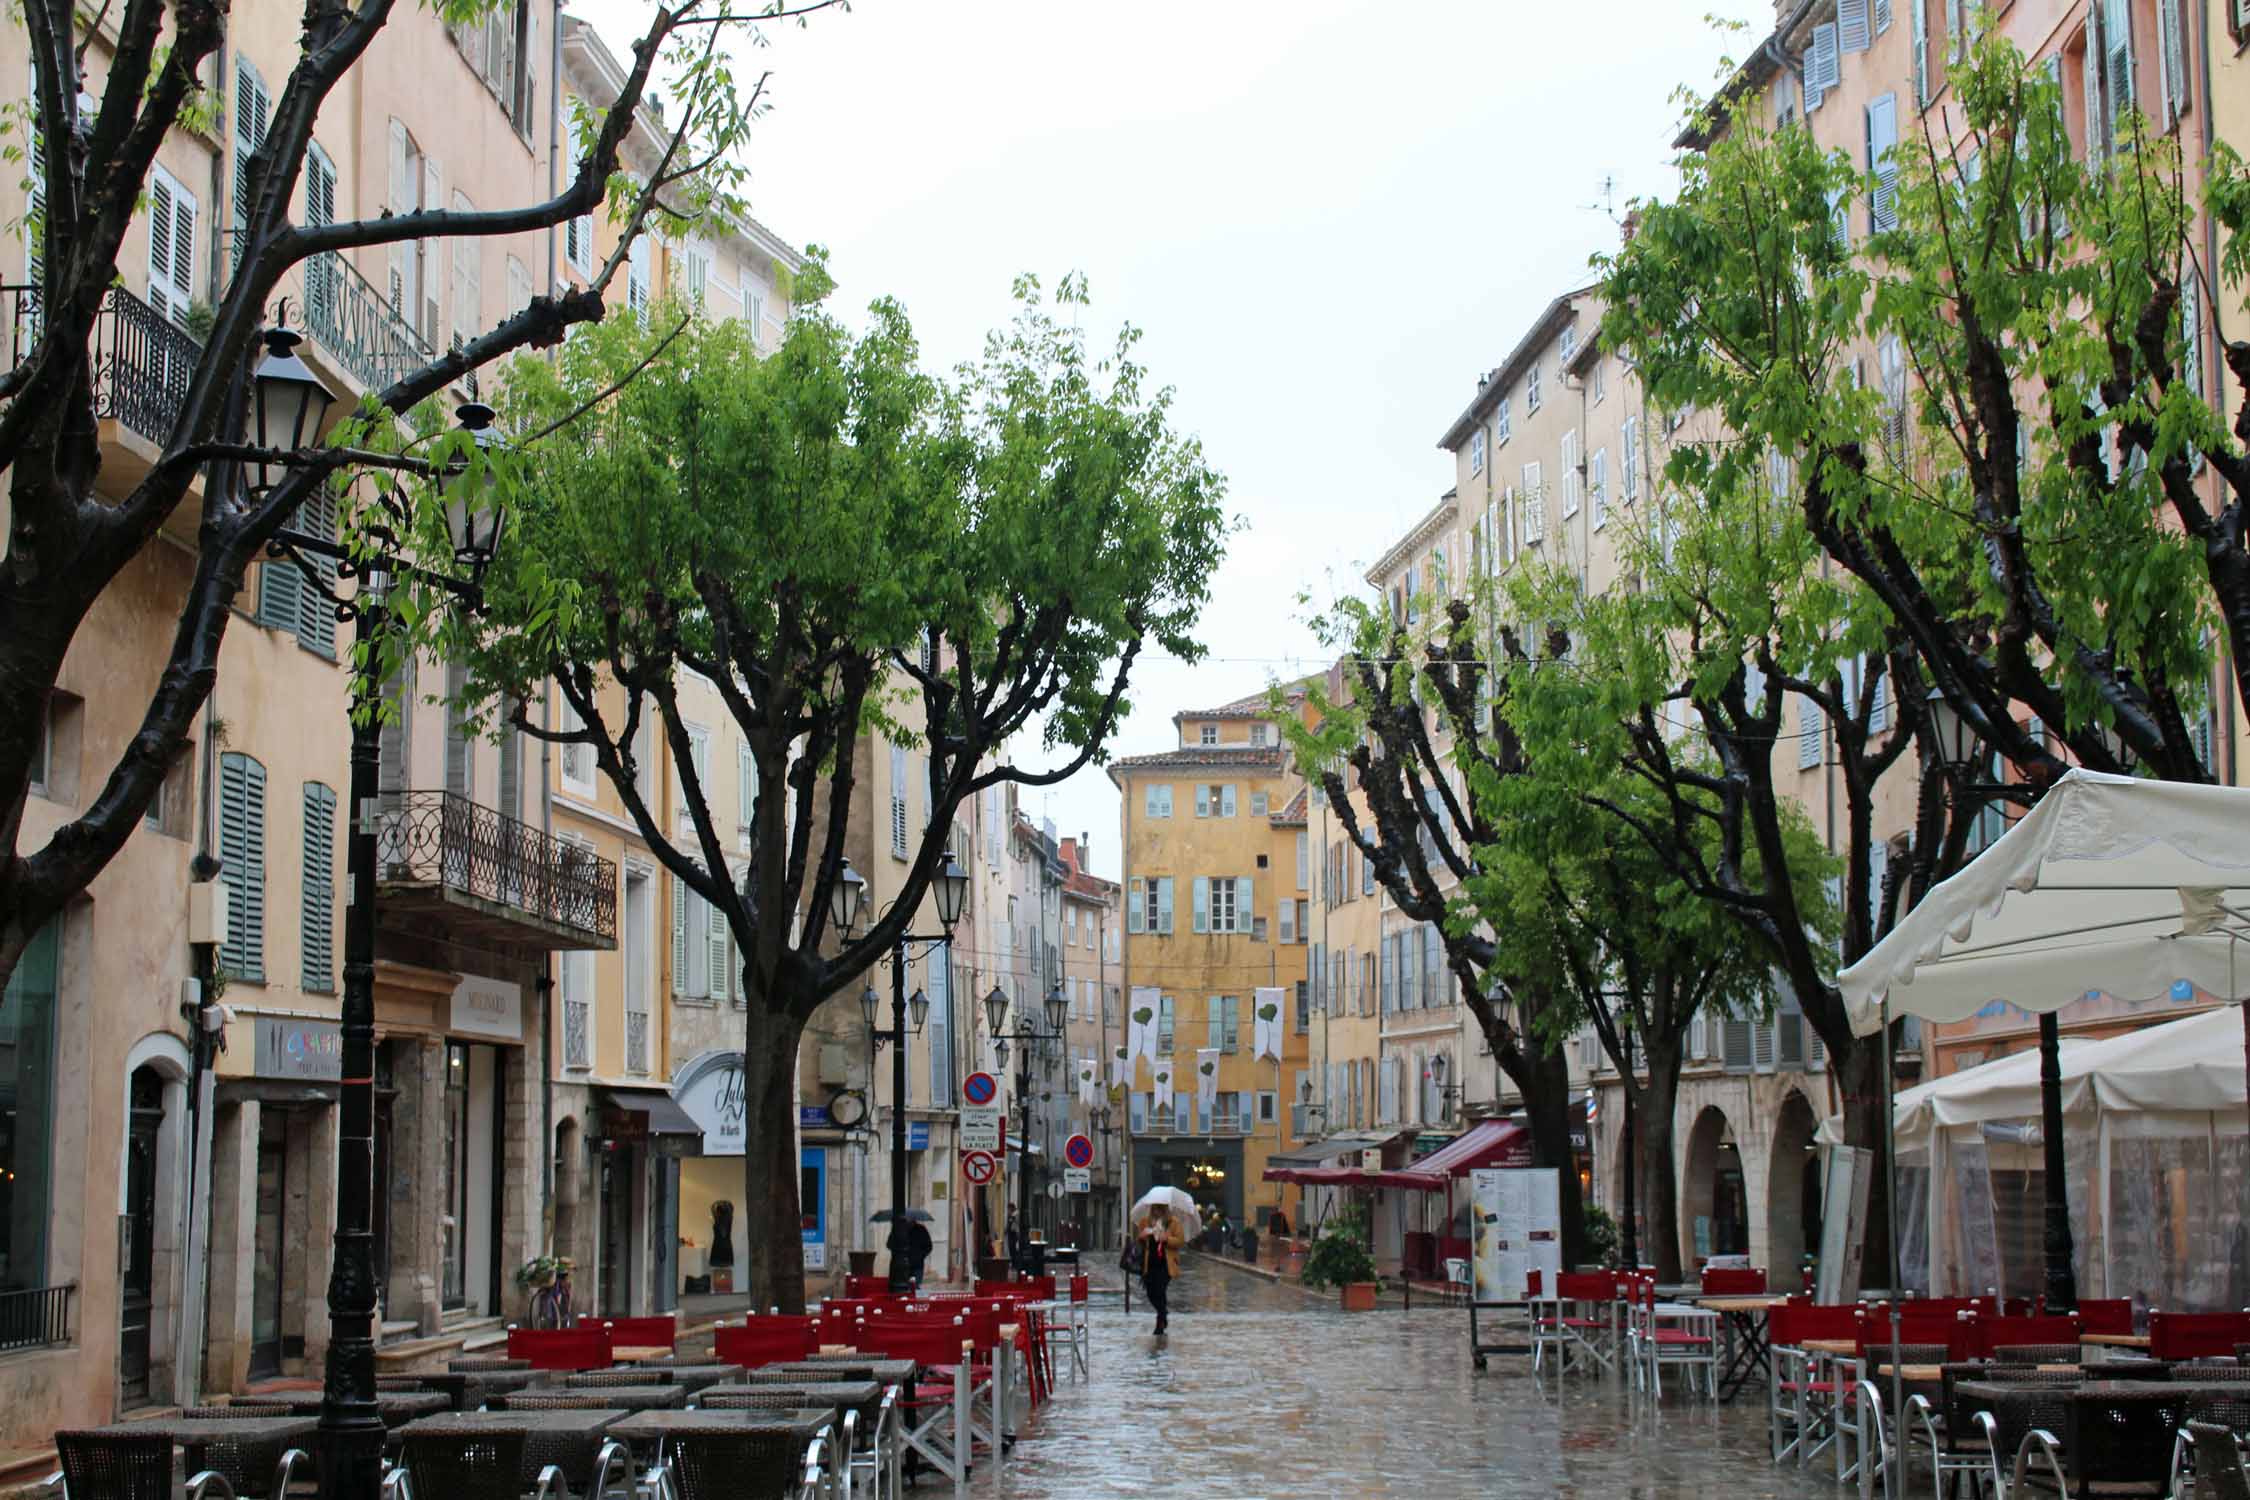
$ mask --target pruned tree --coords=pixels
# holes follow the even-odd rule
[[[780,346],[761,357],[747,327],[672,316],[587,330],[552,364],[522,360],[509,373],[510,408],[555,415],[584,411],[567,440],[531,444],[512,469],[514,536],[490,582],[496,611],[463,642],[475,692],[539,740],[586,745],[659,862],[725,919],[743,961],[746,1202],[763,1206],[744,1238],[747,1282],[756,1301],[796,1311],[803,1300],[794,1096],[799,1038],[820,1004],[892,952],[946,854],[954,809],[989,786],[1055,784],[1103,755],[1139,654],[1152,643],[1188,660],[1201,654],[1191,634],[1225,541],[1221,483],[1194,442],[1172,431],[1170,393],[1147,391],[1129,330],[1098,363],[1025,277],[1016,321],[950,381],[922,374],[905,313],[879,301],[857,337],[821,310],[817,262]],[[830,915],[855,820],[868,818],[862,760],[875,736],[927,750],[927,827],[891,830],[906,871],[894,904],[846,934]],[[677,685],[691,671],[714,686],[757,768],[747,868],[736,878],[693,755]],[[673,759],[688,830],[642,793],[645,724]],[[1012,739],[1039,721],[1060,763],[1036,773],[1003,760]],[[570,716],[550,724],[528,711],[551,679]],[[1072,277],[1057,298],[1075,312],[1086,292]]]
[[[315,225],[290,217],[317,120],[395,17],[390,1],[307,0],[298,59],[274,99],[263,140],[248,159],[231,243],[238,257],[151,467],[119,494],[98,494],[102,464],[96,409],[95,331],[158,150],[176,128],[209,128],[214,109],[203,80],[228,38],[228,10],[210,0],[125,0],[96,14],[62,0],[28,0],[19,10],[32,47],[33,100],[0,120],[38,205],[24,222],[39,283],[28,292],[29,345],[0,379],[0,467],[9,470],[10,529],[0,579],[0,980],[7,978],[31,936],[100,873],[138,827],[213,688],[232,607],[250,565],[302,504],[368,458],[345,440],[278,455],[248,447],[244,419],[249,373],[283,279],[313,257],[436,236],[481,238],[540,230],[611,204],[618,247],[585,288],[537,298],[464,344],[396,375],[342,431],[364,438],[503,355],[557,344],[571,327],[602,318],[605,290],[658,204],[667,215],[728,208],[739,171],[731,157],[758,106],[758,88],[737,92],[722,34],[831,7],[841,0],[765,0],[737,11],[716,0],[657,6],[612,106],[574,122],[575,161],[558,193],[485,212],[432,209]],[[66,654],[99,601],[184,502],[203,475],[194,564],[155,688],[91,797],[37,848],[22,847],[23,817],[42,720]],[[620,176],[620,151],[660,68],[677,110],[659,159],[637,182]],[[81,100],[81,80],[97,34],[116,26],[99,99]],[[237,480],[243,459],[285,460],[288,475],[259,494]],[[446,0],[437,8],[449,23],[476,24],[494,0]]]

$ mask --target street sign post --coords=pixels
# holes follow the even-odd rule
[[[1082,1167],[1065,1167],[1063,1174],[1062,1188],[1067,1193],[1086,1193],[1091,1191],[1091,1178],[1090,1169]]]
[[[1064,1158],[1068,1168],[1090,1168],[1094,1155],[1093,1144],[1087,1136],[1081,1133],[1070,1136],[1064,1146]]]
[[[962,1080],[961,1091],[963,1099],[969,1105],[982,1106],[991,1104],[997,1096],[997,1082],[992,1074],[982,1071],[973,1071]]]
[[[965,1106],[958,1111],[957,1130],[959,1143],[964,1150],[998,1153],[1002,1148],[1002,1111],[997,1105]]]
[[[961,1153],[961,1167],[965,1179],[972,1184],[981,1186],[993,1181],[997,1173],[997,1163],[993,1153],[977,1149],[968,1149]]]

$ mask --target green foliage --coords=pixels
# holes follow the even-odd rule
[[[1585,1255],[1590,1262],[1611,1268],[1616,1265],[1619,1251],[1620,1237],[1618,1225],[1611,1215],[1599,1205],[1588,1205],[1585,1209]]]
[[[1328,1218],[1306,1256],[1300,1278],[1307,1286],[1340,1288],[1351,1284],[1378,1281],[1375,1263],[1369,1248],[1365,1209],[1355,1202]]]

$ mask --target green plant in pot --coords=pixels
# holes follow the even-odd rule
[[[1368,1244],[1364,1211],[1356,1205],[1329,1219],[1306,1256],[1300,1279],[1309,1287],[1335,1287],[1341,1293],[1346,1310],[1372,1310],[1380,1281]]]

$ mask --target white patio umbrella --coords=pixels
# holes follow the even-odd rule
[[[1151,1189],[1134,1204],[1129,1219],[1136,1224],[1148,1216],[1151,1209],[1160,1204],[1170,1209],[1172,1217],[1181,1223],[1184,1236],[1191,1241],[1201,1233],[1202,1225],[1199,1212],[1193,1200],[1183,1191],[1175,1187],[1159,1186]]]

